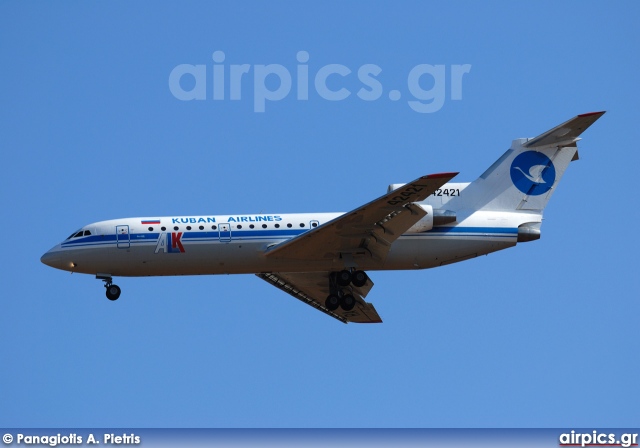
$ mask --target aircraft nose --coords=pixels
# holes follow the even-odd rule
[[[41,256],[40,261],[44,264],[57,269],[73,272],[78,265],[72,260],[70,258],[68,251],[62,249],[61,245],[58,244],[47,252]]]
[[[52,267],[57,267],[57,262],[61,261],[59,255],[50,251],[49,251],[42,255],[41,259],[40,259],[42,263]]]

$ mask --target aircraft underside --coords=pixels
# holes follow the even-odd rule
[[[363,300],[373,285],[365,271],[386,270],[410,270],[431,268],[461,261],[516,245],[517,233],[505,232],[501,235],[430,236],[425,234],[407,235],[396,240],[382,264],[367,256],[354,257],[349,254],[335,258],[312,260],[268,258],[264,256],[265,248],[282,240],[236,241],[222,242],[214,241],[184,244],[184,252],[168,253],[157,253],[157,245],[144,242],[133,243],[126,247],[118,247],[117,243],[102,244],[98,251],[95,245],[56,252],[46,262],[51,265],[64,266],[73,272],[92,274],[105,282],[106,296],[111,300],[117,300],[121,293],[121,288],[113,283],[113,277],[237,274],[254,274],[298,299],[343,322],[382,322],[372,305]],[[298,288],[306,283],[308,288],[325,298],[322,304]]]

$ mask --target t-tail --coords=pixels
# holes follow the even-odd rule
[[[449,188],[454,187],[464,191],[446,201],[439,213],[462,217],[476,211],[497,212],[522,212],[523,216],[539,215],[535,222],[523,222],[518,229],[518,241],[530,241],[539,238],[543,210],[558,186],[566,169],[571,162],[578,159],[578,150],[577,143],[581,134],[606,112],[602,111],[579,115],[556,127],[534,138],[515,139],[510,148],[476,180],[469,184],[449,184]]]
[[[542,212],[553,194],[570,162],[578,159],[577,143],[581,134],[606,112],[602,111],[579,115],[564,123],[532,139],[515,139],[508,150],[475,181],[467,186],[458,201],[449,201],[448,208],[471,208],[475,210],[502,211],[524,210]]]

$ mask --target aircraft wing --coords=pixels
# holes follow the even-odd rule
[[[532,148],[550,145],[552,144],[560,146],[565,145],[565,146],[578,140],[579,135],[582,133],[605,113],[605,111],[581,114],[556,127],[526,142],[523,146],[525,147]]]
[[[345,259],[348,265],[353,260],[364,257],[370,258],[382,265],[392,243],[428,213],[415,202],[422,201],[459,173],[440,173],[421,177],[377,199],[303,234],[272,247],[266,252],[265,256],[282,259],[319,260]]]
[[[352,285],[348,287],[356,300],[356,305],[351,311],[345,311],[339,308],[334,311],[330,311],[324,306],[325,300],[329,293],[329,272],[311,272],[307,273],[269,273],[255,274],[260,278],[307,304],[344,323],[352,322],[359,323],[381,323],[382,321],[372,304],[367,303],[364,299],[374,284],[369,278],[365,285],[359,288]]]

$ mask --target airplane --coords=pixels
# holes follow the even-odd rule
[[[428,174],[406,184],[391,184],[384,195],[347,213],[263,214],[149,217],[107,220],[83,226],[43,255],[40,261],[49,266],[74,273],[90,274],[103,281],[108,300],[116,301],[122,290],[112,282],[114,277],[232,274],[252,274],[318,310],[344,323],[382,323],[374,305],[364,301],[374,284],[366,271],[427,269],[467,260],[540,238],[543,211],[570,162],[578,159],[577,143],[581,134],[606,112],[602,111],[579,115],[534,138],[515,139],[508,150],[477,179],[469,183],[450,182],[458,173]]]

